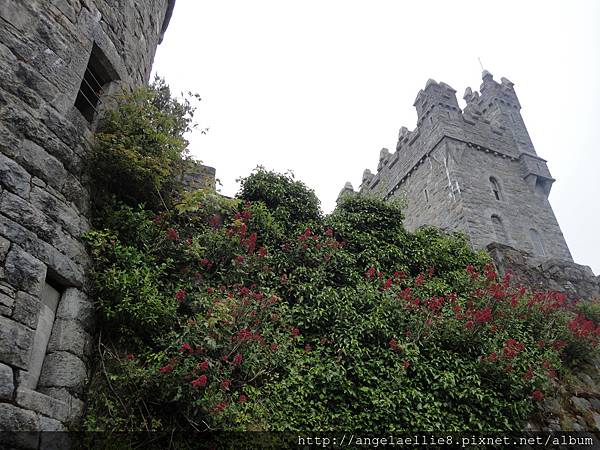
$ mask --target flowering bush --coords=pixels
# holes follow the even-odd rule
[[[598,334],[596,308],[573,305],[562,295],[550,292],[534,293],[512,283],[509,275],[500,278],[484,253],[472,251],[463,236],[425,227],[413,233],[404,230],[400,205],[359,197],[347,197],[330,216],[322,217],[315,202],[308,202],[303,212],[297,199],[312,199],[313,194],[288,176],[259,170],[243,180],[239,199],[228,199],[206,190],[178,196],[174,208],[119,206],[102,217],[103,228],[88,235],[95,263],[93,271],[101,319],[100,367],[92,384],[90,410],[85,424],[88,429],[126,430],[223,429],[254,430],[429,430],[433,431],[520,430],[537,403],[556,389],[564,372],[597,352]]]

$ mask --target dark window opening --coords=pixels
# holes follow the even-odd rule
[[[75,102],[75,106],[90,124],[96,115],[101,102],[101,98],[108,84],[118,78],[104,54],[95,43],[93,46],[90,56]]]
[[[491,188],[496,200],[501,201],[502,199],[502,193],[499,185],[497,181],[494,177],[490,177],[489,181],[490,181]]]
[[[427,189],[424,189],[423,193],[424,192],[425,201],[428,202],[429,202],[429,197]]]

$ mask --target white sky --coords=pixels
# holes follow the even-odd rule
[[[365,167],[375,172],[381,147],[394,151],[400,126],[414,129],[417,115],[412,105],[417,94],[429,78],[448,83],[456,90],[460,106],[465,106],[461,96],[467,86],[479,90],[481,75],[478,56],[497,81],[503,76],[513,81],[523,108],[522,113],[538,154],[546,159],[556,181],[549,198],[576,262],[591,266],[596,274],[600,273],[600,67],[600,1],[543,1],[523,0],[483,1],[315,0],[293,1],[283,0],[178,0],[168,31],[156,54],[154,71],[165,78],[175,92],[191,90],[202,95],[196,118],[200,128],[209,127],[208,135],[196,133],[191,136],[192,155],[216,169],[225,195],[234,195],[238,190],[237,177],[248,175],[258,164],[279,171],[292,170],[298,178],[315,190],[326,213],[332,210],[338,193],[347,180],[357,188]]]

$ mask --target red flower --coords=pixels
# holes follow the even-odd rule
[[[465,324],[466,328],[468,329],[472,329],[474,325],[474,322],[472,320],[468,320]]]
[[[134,360],[135,358],[136,357],[132,354],[128,354],[127,357],[128,360]]]
[[[168,364],[164,366],[160,368],[159,367],[159,372],[164,373],[169,373],[173,371],[173,367],[169,364]]]
[[[208,287],[210,288],[207,288],[207,292],[208,294],[212,294],[214,293],[214,289],[212,287]]]
[[[181,289],[176,292],[175,296],[178,301],[181,302],[186,298],[186,291],[182,289]]]
[[[523,379],[527,381],[531,380],[532,379],[534,374],[533,373],[533,368],[531,367],[530,366],[524,375],[523,374]]]
[[[393,350],[397,350],[398,346],[397,340],[393,338],[389,342],[389,347]]]
[[[332,228],[328,228],[325,232],[325,235],[329,237],[332,237],[333,236],[333,232]]]
[[[239,353],[235,355],[233,359],[233,364],[235,365],[239,365],[242,363],[243,359],[243,358],[242,354]]]
[[[293,336],[299,336],[300,334],[300,330],[298,328],[294,327],[295,328],[292,328],[291,332]]]
[[[209,412],[211,413],[215,413],[223,411],[228,405],[226,404],[228,403],[221,402],[212,408]]]
[[[403,362],[403,366],[406,370],[410,365],[410,361],[406,359],[404,359]]]
[[[203,362],[198,363],[198,367],[201,371],[205,372],[209,367],[209,363],[207,360],[201,361]]]
[[[276,351],[278,348],[279,347],[278,344],[274,343],[270,346],[271,351]]]
[[[497,354],[496,352],[492,352],[488,357],[488,360],[492,361],[496,361],[497,359]]]
[[[543,399],[543,393],[537,389],[532,392],[532,394],[533,398],[538,401],[539,401]]]
[[[306,352],[310,352],[312,350],[312,346],[310,344],[306,344],[304,348]]]
[[[247,396],[243,394],[240,394],[238,401],[238,403],[243,403],[247,401]]]
[[[200,264],[204,266],[209,266],[210,264],[210,263],[209,259],[205,258],[203,258],[200,260]]]
[[[179,352],[183,352],[187,350],[187,351],[192,352],[191,346],[187,343],[184,343],[179,350]]]
[[[175,241],[179,239],[178,231],[173,228],[168,228],[166,231],[167,239]]]
[[[242,255],[238,255],[235,259],[235,260],[238,264],[242,264],[244,261],[245,257]]]
[[[203,374],[199,377],[193,380],[191,383],[193,388],[201,387],[205,386],[207,382],[207,376]]]
[[[229,388],[231,384],[231,380],[226,379],[221,382],[220,386],[222,390],[229,390]]]
[[[373,267],[372,267],[368,269],[365,275],[368,279],[372,279],[374,276],[376,272],[375,268]]]
[[[425,276],[421,273],[415,278],[415,285],[418,286],[422,285],[423,284],[425,280]]]
[[[263,246],[261,246],[258,251],[258,253],[259,257],[263,258],[264,257],[267,255],[267,251],[265,247]]]
[[[392,279],[390,278],[389,278],[384,282],[383,289],[384,290],[386,290],[391,287],[392,283]]]

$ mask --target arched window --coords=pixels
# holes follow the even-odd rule
[[[495,215],[491,215],[491,219],[497,241],[503,243],[508,243],[508,237],[503,223],[499,216]]]
[[[489,179],[492,192],[495,196],[496,200],[501,201],[503,200],[503,197],[501,189],[499,184],[495,178],[494,177],[490,177]]]
[[[533,244],[534,251],[537,256],[544,256],[546,255],[542,240],[540,235],[538,231],[532,228],[528,231],[530,232],[530,237]]]

